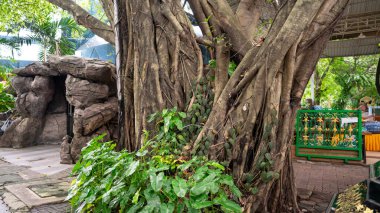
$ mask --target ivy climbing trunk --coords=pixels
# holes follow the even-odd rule
[[[130,150],[135,150],[141,146],[144,130],[152,131],[153,126],[147,122],[147,116],[162,109],[175,107],[192,115],[190,119],[194,123],[198,119],[196,134],[190,135],[188,143],[183,149],[183,155],[203,155],[223,163],[233,175],[236,183],[245,194],[240,203],[245,212],[298,212],[290,149],[293,138],[295,116],[308,81],[335,25],[349,0],[281,0],[277,1],[255,0],[187,0],[204,36],[195,38],[192,26],[179,0],[102,0],[106,14],[110,21],[110,30],[103,30],[99,35],[115,43],[117,58],[119,106],[119,123],[121,130],[119,145]],[[48,0],[73,13],[75,18],[89,28],[104,25],[91,17],[96,26],[87,26],[91,23],[85,20],[86,14],[70,0],[62,1]],[[202,56],[198,44],[205,45],[216,65],[210,69],[203,67]],[[266,32],[258,37],[261,17],[268,17],[270,11],[274,12],[273,22]],[[238,66],[231,76],[227,75],[231,60]],[[114,40],[110,39],[110,33],[114,34]]]

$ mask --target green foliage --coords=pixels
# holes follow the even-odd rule
[[[11,68],[10,68],[7,66],[0,64],[0,112],[4,112],[14,108],[15,97],[11,94],[10,95],[8,91],[10,86],[10,82]]]
[[[0,31],[7,32],[17,32],[20,28],[24,28],[27,20],[33,20],[37,23],[43,23],[49,20],[52,13],[55,8],[52,4],[49,3],[45,0],[0,0]]]
[[[315,95],[316,101],[320,100],[321,105],[326,108],[344,109],[349,108],[356,108],[361,97],[368,96],[376,98],[374,99],[379,99],[375,86],[375,73],[377,62],[379,58],[379,55],[373,55],[371,56],[349,57],[338,57],[333,59],[327,58],[320,59],[317,65],[317,72],[315,75]],[[304,94],[303,100],[311,97],[310,82]],[[322,76],[325,75],[319,88],[317,84],[318,78]]]
[[[235,62],[234,61],[230,61],[229,63],[228,72],[229,76],[233,76],[232,75],[235,70],[237,66]],[[209,62],[209,64],[210,68],[215,69],[216,69],[216,61],[215,59],[211,59]]]
[[[76,0],[76,3],[91,14],[96,18],[104,22],[106,22],[108,21],[103,8],[102,5],[99,0]]]
[[[230,212],[241,212],[241,208],[237,202],[241,193],[234,183],[233,178],[225,173],[225,168],[217,162],[211,161],[204,157],[194,157],[188,160],[180,151],[187,141],[179,137],[188,126],[183,125],[188,115],[175,109],[166,109],[161,112],[153,114],[148,120],[156,122],[157,134],[148,141],[149,135],[146,131],[144,146],[136,152],[129,152],[125,150],[118,152],[114,151],[115,144],[111,142],[99,143],[103,136],[95,137],[82,151],[82,156],[73,169],[73,174],[77,175],[69,191],[68,199],[77,212],[112,212],[116,210],[123,212],[217,212],[221,211]]]
[[[33,36],[29,38],[42,44],[42,50],[39,55],[41,61],[46,61],[47,54],[67,55],[71,55],[75,53],[75,43],[69,40],[67,36],[58,36],[60,32],[67,33],[73,33],[71,32],[82,33],[83,31],[72,18],[65,17],[67,18],[62,18],[58,21],[49,21],[40,23],[34,22],[29,24],[29,29],[33,32]]]

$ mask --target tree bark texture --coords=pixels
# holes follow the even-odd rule
[[[175,0],[166,1],[132,0],[126,2],[127,14],[128,38],[126,59],[125,74],[124,85],[124,94],[125,112],[134,112],[125,114],[125,121],[128,122],[128,132],[133,131],[134,138],[129,139],[129,147],[133,149],[140,147],[142,134],[144,129],[152,129],[151,124],[148,124],[146,118],[151,114],[162,109],[176,107],[184,111],[193,95],[193,89],[198,77],[202,75],[203,64],[200,49],[195,40],[195,36],[190,23],[179,2]]]
[[[224,0],[188,0],[193,12],[204,36],[196,39],[189,21],[178,0],[114,0],[114,29],[117,58],[117,70],[120,119],[123,127],[121,144],[129,150],[135,150],[141,146],[142,130],[154,129],[146,120],[148,115],[166,108],[177,107],[181,110],[191,110],[195,103],[202,105],[200,109],[202,129],[198,131],[185,150],[188,154],[203,155],[226,164],[245,195],[241,202],[245,212],[297,212],[298,210],[290,152],[290,146],[292,142],[296,112],[300,105],[300,101],[308,81],[335,25],[349,0],[299,0],[277,1],[271,6],[278,10],[264,40],[257,41],[253,34],[257,30],[260,17],[268,14],[261,14],[257,7],[268,2],[257,0],[228,1]],[[203,68],[202,56],[196,41],[208,46],[211,56],[216,62],[216,67],[207,75],[214,75],[215,80],[206,82],[206,72]],[[231,77],[227,73],[230,60],[238,65]],[[198,94],[199,88],[214,95]],[[103,5],[108,5],[106,0],[102,0]]]

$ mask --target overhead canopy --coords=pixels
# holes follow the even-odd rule
[[[336,26],[330,41],[328,43],[322,57],[352,56],[377,54],[380,53],[380,48],[378,45],[380,42],[380,0],[351,0],[343,16]]]

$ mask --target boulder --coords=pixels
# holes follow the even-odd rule
[[[31,83],[30,87],[30,91],[26,93],[18,94],[16,101],[16,108],[22,117],[29,117],[40,118],[44,117],[49,102],[53,99],[54,91],[54,85],[52,80],[48,77],[36,76]]]
[[[31,88],[31,85],[34,79],[33,77],[26,77],[20,76],[16,76],[12,78],[11,83],[12,87],[15,89],[16,93],[17,94],[21,94],[29,92]]]
[[[81,58],[73,56],[50,56],[48,61],[50,68],[55,69],[63,75],[67,75],[69,74],[77,78],[85,79],[96,82],[107,84],[114,81],[115,77],[116,69],[114,65],[108,62],[103,61],[96,59],[89,59]]]
[[[61,143],[62,139],[67,133],[67,127],[66,129],[67,123],[67,116],[64,112],[59,114],[47,114],[45,118],[45,123],[41,133],[36,141],[40,144],[57,144]]]
[[[0,144],[5,146],[9,143],[14,148],[21,148],[30,146],[35,145],[36,138],[37,138],[41,131],[41,129],[43,125],[43,120],[38,118],[22,118],[24,119],[18,118],[20,119],[15,120],[10,127],[6,130],[4,134],[1,138]]]
[[[63,139],[62,144],[61,142],[60,157],[60,163],[63,164],[73,164],[73,160],[70,153],[71,153],[71,144],[69,142],[69,137],[71,136],[66,135]]]
[[[113,97],[104,103],[94,104],[84,109],[75,109],[74,116],[74,133],[86,136],[91,134],[97,129],[106,124],[117,115],[118,109],[118,102],[117,98]]]
[[[4,133],[0,138],[0,147],[12,147],[12,137],[13,139],[15,129],[21,121],[23,119],[19,117],[20,118],[18,118],[12,122],[12,124],[6,129]]]
[[[70,104],[74,106],[82,109],[89,106],[93,104],[102,102],[108,98],[109,93],[109,89],[107,85],[103,84],[93,83],[89,81],[76,78],[68,74],[66,81],[66,98]]]
[[[14,73],[19,76],[37,76],[35,75],[44,76],[59,76],[60,74],[57,70],[50,68],[48,64],[47,63],[35,62],[23,68],[14,69],[13,72]]]

